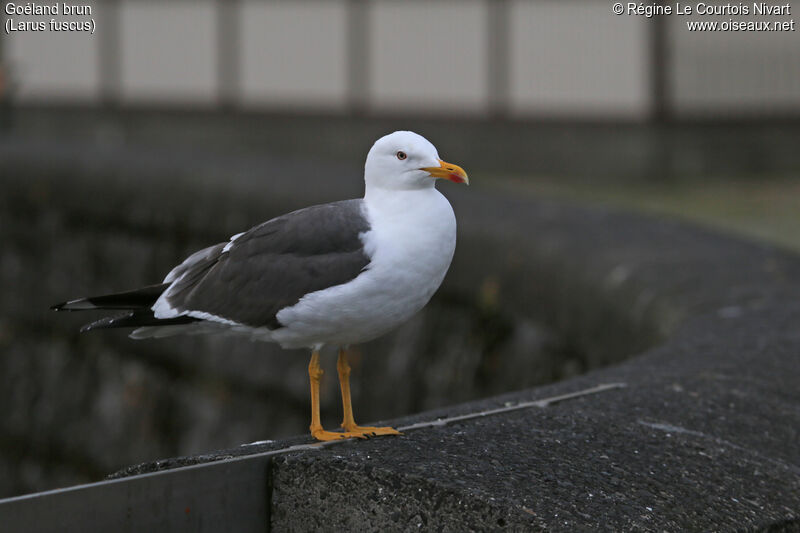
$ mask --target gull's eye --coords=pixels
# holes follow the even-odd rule
[[[396,154],[396,157],[400,160],[404,160],[407,158],[407,154],[406,153],[402,151],[398,151]]]

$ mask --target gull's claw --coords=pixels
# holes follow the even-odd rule
[[[402,433],[391,427],[369,427],[371,426],[364,427],[356,425],[342,425],[346,432],[360,434],[368,437],[372,437],[384,435],[402,435]]]

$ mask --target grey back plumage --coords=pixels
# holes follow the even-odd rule
[[[301,209],[265,222],[238,236],[229,247],[223,243],[201,250],[173,271],[177,280],[164,296],[171,307],[179,312],[203,312],[247,326],[275,329],[281,326],[275,315],[282,309],[298,302],[303,295],[350,281],[356,277],[368,266],[370,259],[364,250],[360,235],[370,228],[364,212],[363,200],[348,200]]]

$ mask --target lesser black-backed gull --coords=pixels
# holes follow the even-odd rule
[[[132,338],[158,337],[187,332],[233,332],[280,344],[284,348],[310,347],[312,354],[309,369],[312,408],[311,433],[318,441],[399,433],[391,427],[362,427],[355,424],[351,404],[347,347],[382,335],[408,319],[427,303],[445,277],[455,250],[456,222],[450,203],[435,189],[435,177],[468,184],[467,174],[459,166],[443,162],[431,142],[413,132],[399,131],[379,139],[370,150],[365,163],[365,197],[305,208],[267,221],[220,244],[196,252],[166,275],[163,283],[123,293],[78,299],[53,306],[57,310],[117,309],[125,312],[87,324],[81,331],[103,328],[134,327]],[[319,384],[323,372],[319,364],[319,350],[326,344],[340,347],[337,365],[343,401],[343,432],[325,431],[319,419]]]

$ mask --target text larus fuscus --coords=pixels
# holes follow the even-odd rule
[[[467,175],[461,167],[440,160],[434,145],[414,132],[399,131],[380,138],[368,153],[365,166],[365,197],[309,207],[269,220],[224,242],[196,252],[169,273],[163,283],[128,292],[78,299],[53,306],[55,310],[119,309],[125,312],[83,326],[82,331],[103,328],[134,327],[131,337],[138,339],[190,332],[234,332],[277,343],[286,348],[309,347],[312,353],[309,369],[312,408],[311,433],[318,441],[398,433],[391,427],[360,427],[353,421],[346,347],[376,338],[404,322],[426,304],[444,279],[455,249],[456,220],[449,202],[435,189],[435,177],[468,184]],[[338,368],[344,411],[343,432],[324,431],[319,418],[319,384],[323,372],[319,364],[319,350],[325,345],[339,346]]]

